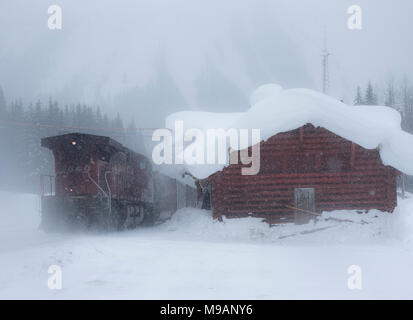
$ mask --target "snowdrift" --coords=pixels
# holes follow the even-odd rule
[[[399,204],[394,214],[386,214],[377,210],[372,210],[367,213],[359,213],[353,210],[344,210],[329,212],[324,212],[318,220],[305,225],[297,225],[293,223],[279,224],[271,227],[260,218],[228,219],[224,218],[223,223],[213,219],[210,211],[191,208],[182,209],[176,212],[169,221],[156,227],[160,230],[168,232],[172,238],[178,236],[193,240],[198,240],[240,242],[260,241],[281,244],[310,244],[324,245],[341,244],[376,244],[381,241],[389,241],[393,240],[411,243],[413,239],[413,198],[407,199],[398,198]]]
[[[320,244],[365,242],[390,239],[405,242],[413,242],[413,195],[408,193],[409,199],[398,199],[398,206],[393,214],[385,214],[377,210],[373,210],[365,214],[360,214],[355,211],[342,211],[324,212],[319,221],[305,225],[296,225],[292,223],[280,224],[275,227],[271,227],[260,218],[228,219],[224,218],[223,223],[213,219],[211,211],[192,208],[185,208],[177,211],[168,221],[151,228],[140,228],[134,231],[114,234],[120,235],[137,236],[144,234],[154,236],[160,235],[170,239],[182,239],[220,242],[225,241],[240,242],[261,240],[265,242],[286,243],[300,241],[304,243],[313,242]],[[0,249],[9,249],[39,242],[42,243],[48,239],[60,239],[68,237],[56,234],[51,235],[45,234],[38,228],[40,221],[38,196],[34,195],[0,192],[0,236],[2,244]],[[354,222],[338,222],[334,220],[328,220],[332,217]]]
[[[398,204],[396,208],[391,221],[389,233],[395,238],[409,243],[413,243],[413,199],[410,194],[411,198],[403,200],[399,199]]]
[[[19,231],[23,230],[28,231],[35,229],[40,225],[40,199],[38,195],[30,194],[20,194],[9,192],[0,191],[0,234],[3,235],[12,233],[17,230]]]
[[[222,223],[213,220],[209,211],[190,209],[182,209],[168,221],[154,227],[118,233],[65,235],[59,234],[44,234],[38,227],[38,202],[36,196],[0,192],[0,299],[224,299],[409,299],[413,296],[411,270],[413,260],[411,241],[413,234],[413,200],[399,200],[399,206],[394,214],[385,214],[372,211],[368,215],[355,212],[336,212],[324,214],[323,219],[332,216],[350,219],[361,223],[335,223],[331,221],[320,221],[316,225],[296,226],[289,224],[272,227],[256,218],[226,220]],[[363,291],[349,290],[347,286],[348,267],[355,264],[363,267]],[[50,290],[47,285],[48,269],[51,264],[61,266],[63,271],[63,290]],[[315,228],[324,229],[310,233]]]
[[[250,98],[251,107],[247,112],[241,113],[228,114],[188,111],[171,114],[166,120],[166,127],[173,130],[175,121],[183,121],[184,130],[195,128],[204,131],[208,129],[261,129],[261,140],[266,140],[276,134],[296,129],[308,123],[324,128],[367,149],[379,149],[383,163],[413,176],[413,136],[401,130],[401,117],[399,112],[394,109],[383,106],[350,106],[328,96],[309,89],[293,89],[285,90],[277,84],[268,84],[260,87],[253,92]],[[187,165],[186,169],[198,178],[205,178],[223,168],[224,165]],[[251,145],[250,144],[230,145],[234,149],[243,149]]]

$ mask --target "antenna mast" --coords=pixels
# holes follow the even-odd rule
[[[328,52],[327,47],[327,42],[326,29],[324,26],[324,48],[322,51],[322,65],[323,71],[322,69],[323,89],[323,93],[328,95],[329,91],[329,75],[328,62],[328,58],[331,54]]]

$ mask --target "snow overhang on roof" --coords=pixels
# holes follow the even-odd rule
[[[266,84],[255,90],[250,99],[251,107],[248,111],[241,113],[214,113],[195,111],[185,111],[172,114],[166,118],[166,127],[173,130],[176,120],[183,121],[184,130],[194,128],[204,131],[211,129],[260,129],[261,140],[266,140],[276,134],[296,129],[308,123],[324,128],[346,139],[354,142],[366,149],[379,149],[383,164],[391,166],[407,174],[413,175],[413,135],[401,130],[401,117],[399,112],[395,109],[383,106],[354,106],[345,104],[331,97],[309,89],[293,89],[285,90],[277,84]],[[199,178],[205,178],[221,169],[226,165],[186,165],[187,170]],[[234,150],[239,147],[230,145]]]

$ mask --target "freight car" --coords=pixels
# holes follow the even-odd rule
[[[41,205],[42,217],[41,227],[46,231],[50,231],[66,229],[90,229],[121,230],[127,228],[134,228],[140,224],[152,225],[160,219],[162,213],[169,215],[181,207],[183,203],[190,206],[196,206],[196,189],[153,170],[151,161],[142,154],[135,153],[109,137],[77,133],[71,133],[42,139],[41,145],[51,150],[55,160],[55,177],[49,177],[50,186],[47,193],[42,182],[42,201]],[[185,190],[183,195],[179,190]],[[52,184],[54,179],[54,188]]]

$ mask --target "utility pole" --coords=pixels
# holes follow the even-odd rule
[[[326,29],[324,26],[324,48],[322,51],[322,76],[323,82],[322,87],[324,95],[329,93],[329,75],[328,62],[328,58],[331,54],[328,52],[327,47],[327,42]]]

